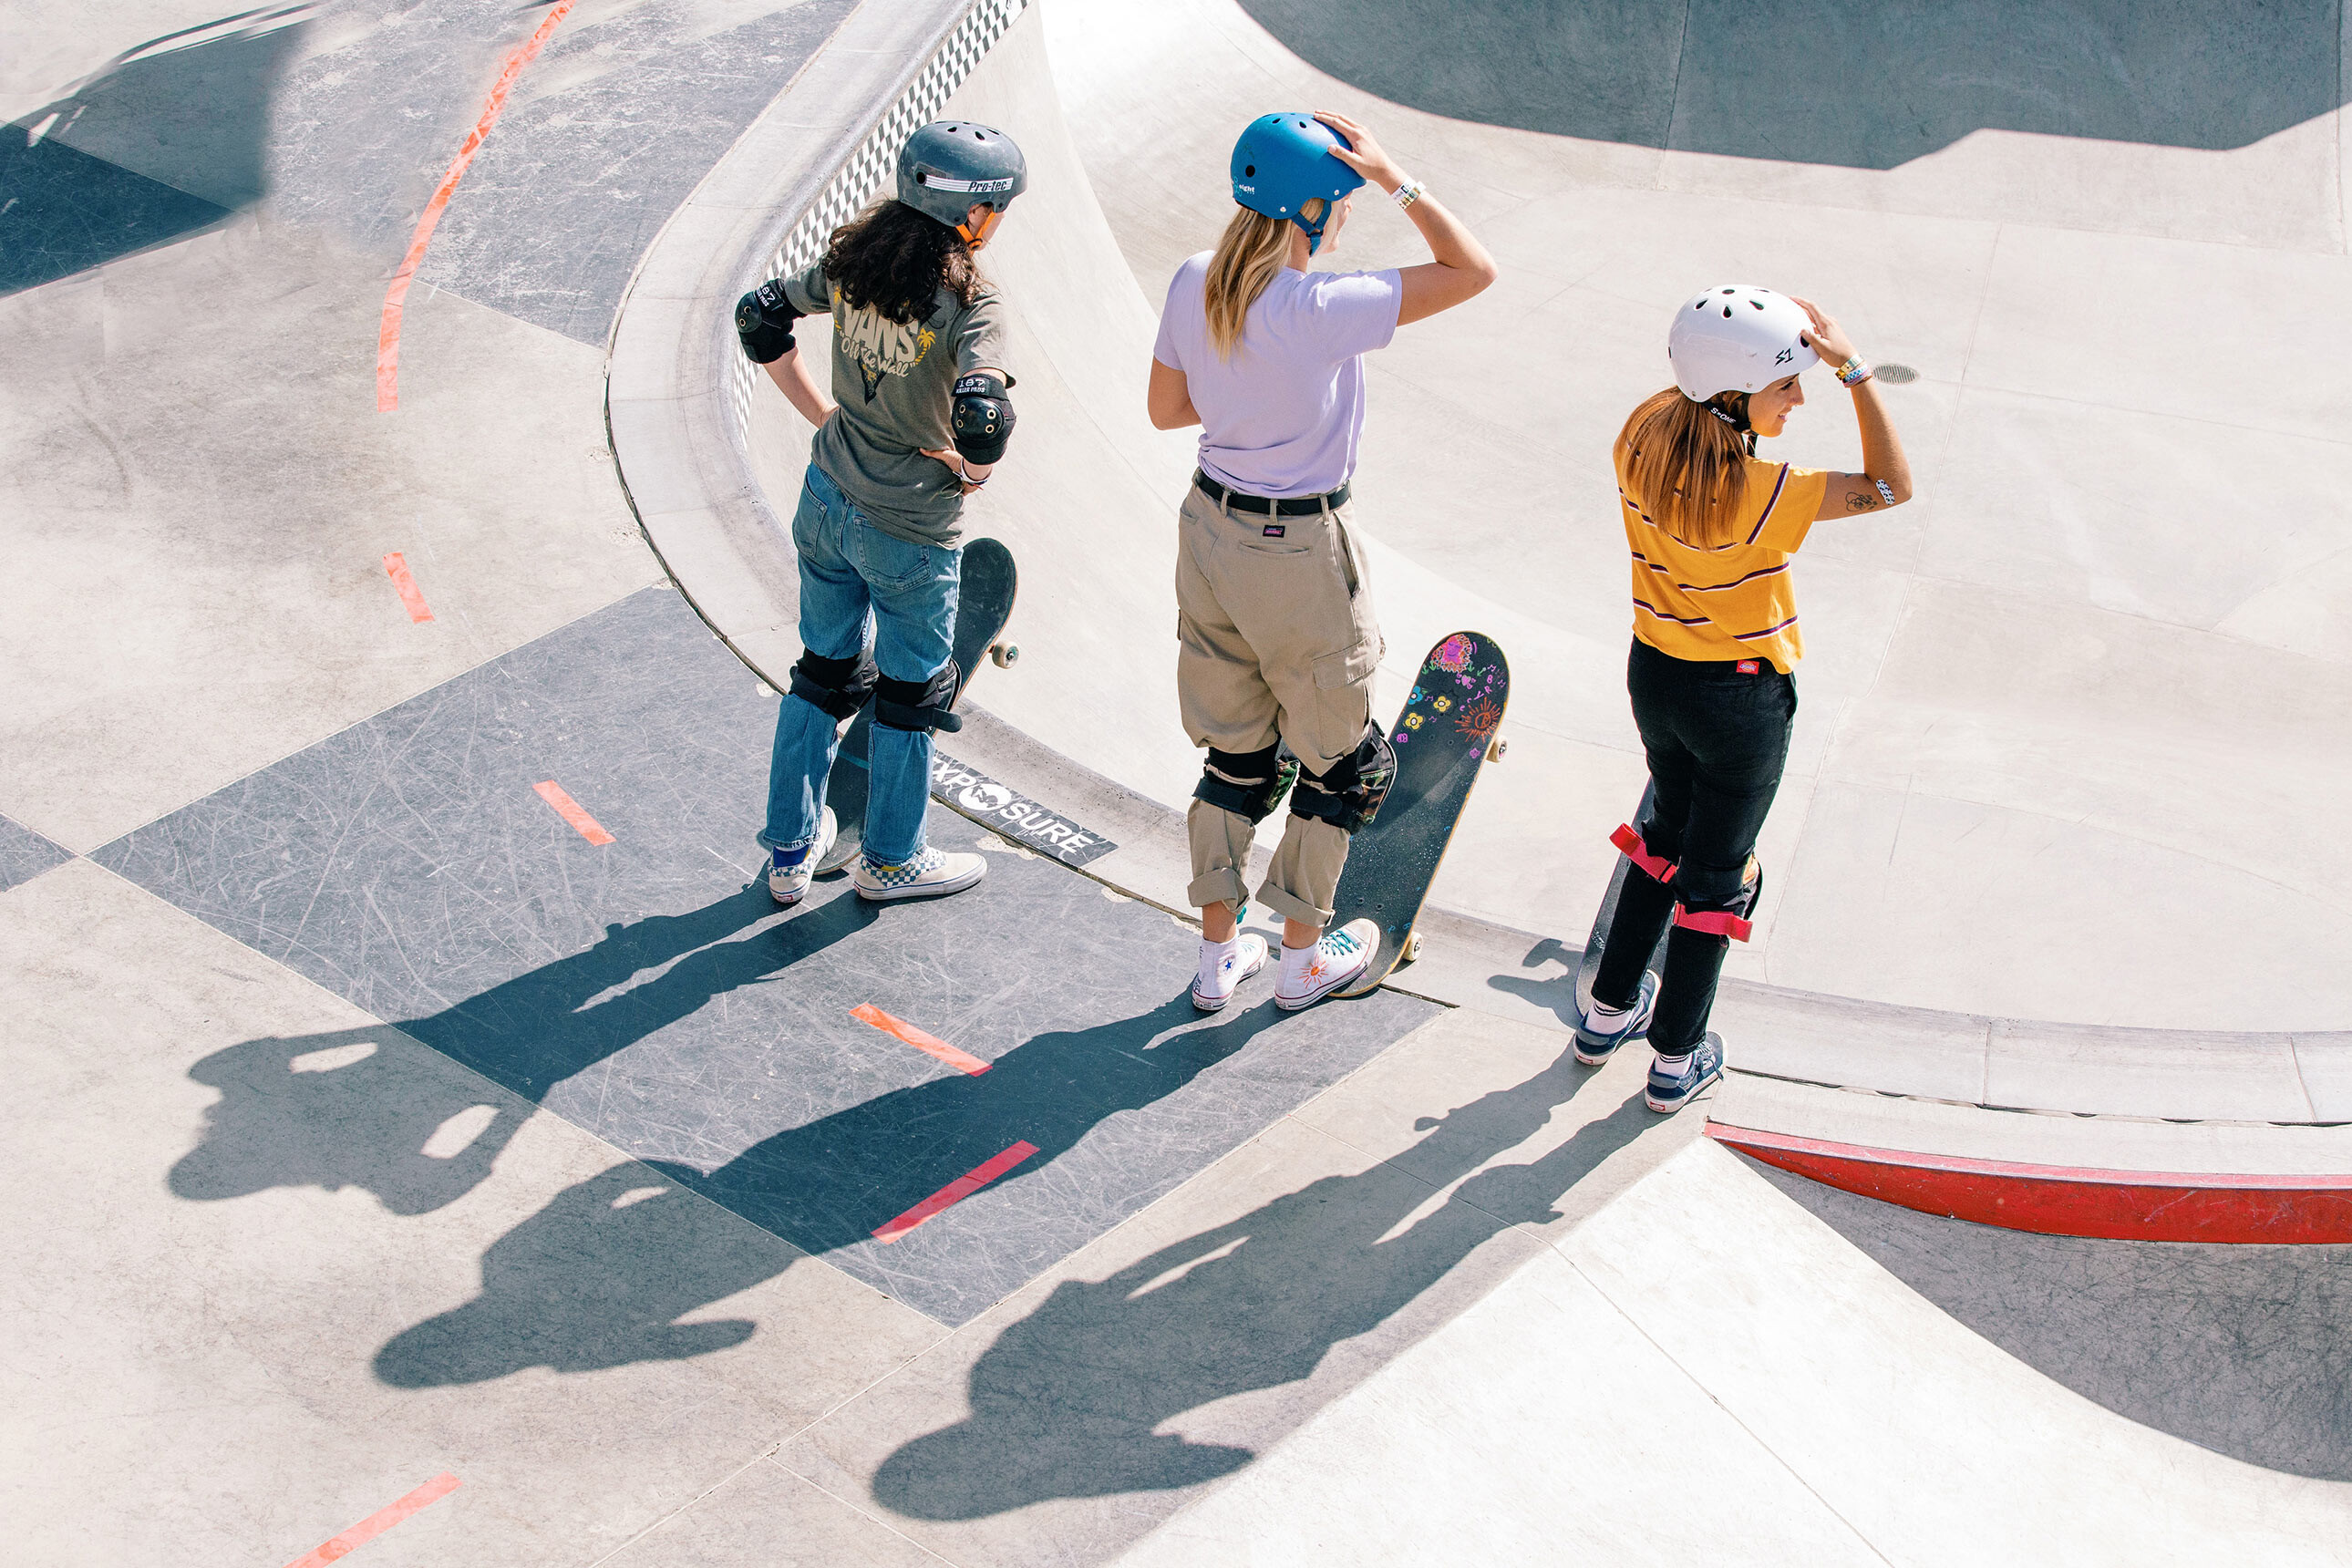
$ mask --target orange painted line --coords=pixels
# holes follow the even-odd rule
[[[394,412],[398,406],[397,378],[401,326],[406,295],[431,237],[457,184],[501,113],[506,100],[520,71],[533,59],[576,0],[558,0],[532,35],[507,58],[478,121],[425,208],[405,257],[388,287],[380,324],[376,377],[379,412]]]
[[[534,784],[534,790],[592,845],[608,845],[617,841],[593,817],[575,802],[567,793],[551,780]]]
[[[875,1230],[872,1234],[886,1245],[896,1240],[962,1199],[984,1186],[1039,1151],[1034,1145],[1022,1140]]]
[[[432,621],[434,617],[401,552],[389,552],[383,558],[383,566],[414,622],[419,624]]]
[[[976,1076],[988,1070],[991,1065],[871,1005],[862,1005],[851,1010],[851,1016],[968,1074]]]
[[[354,1525],[289,1564],[287,1568],[323,1568],[460,1487],[461,1483],[454,1474],[445,1473],[431,1479],[391,1505]]]

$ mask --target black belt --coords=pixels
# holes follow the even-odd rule
[[[1350,497],[1350,486],[1345,482],[1336,489],[1319,496],[1283,499],[1258,497],[1231,489],[1197,470],[1192,482],[1202,493],[1232,510],[1268,515],[1292,516],[1314,514],[1345,506]]]

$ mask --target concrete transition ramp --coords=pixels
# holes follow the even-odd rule
[[[973,520],[1023,562],[1018,669],[986,679],[961,762],[1088,830],[1094,875],[1172,907],[1185,878],[1172,824],[1198,765],[1173,717],[1171,528],[1192,441],[1150,429],[1141,400],[1159,296],[1177,262],[1219,232],[1232,127],[1271,104],[1334,107],[1363,119],[1496,249],[1503,281],[1375,356],[1360,498],[1388,647],[1380,700],[1393,705],[1423,648],[1463,625],[1491,632],[1514,658],[1509,760],[1488,769],[1436,888],[1428,955],[1399,983],[1445,999],[1555,1025],[1573,1013],[1580,940],[1616,869],[1605,832],[1633,810],[1643,773],[1623,693],[1627,570],[1605,453],[1627,409],[1665,380],[1661,321],[1694,284],[1748,277],[1820,299],[1883,363],[1920,494],[1895,514],[1820,524],[1798,565],[1809,652],[1794,756],[1760,849],[1770,872],[1754,942],[1734,953],[1719,1018],[1744,1070],[1969,1105],[2209,1121],[2342,1121],[2352,932],[2341,836],[2317,832],[2352,755],[2352,517],[2333,483],[2352,377],[2352,312],[2315,308],[2347,282],[2336,78],[2309,64],[2341,17],[2266,13],[2221,74],[2154,106],[2154,84],[2190,78],[2168,20],[2106,6],[2067,50],[2016,46],[1956,88],[1937,29],[1841,23],[1835,36],[1938,110],[1897,135],[1870,103],[1759,89],[1754,61],[1784,46],[1706,7],[1677,50],[1638,4],[1591,36],[1496,5],[1354,17],[1274,0],[976,6],[929,58],[967,73],[940,110],[1004,124],[1029,152],[1034,179],[986,262],[1014,307],[1022,435]],[[733,353],[709,308],[820,231],[816,177],[764,175],[782,215],[742,220],[757,126],[649,258],[614,339],[614,445],[652,535],[688,593],[753,666],[775,677],[793,653],[787,514],[809,432]],[[1459,56],[1434,30],[1457,26],[1585,63],[1462,78],[1394,63]],[[1818,467],[1859,466],[1845,411],[1822,388],[1767,455]],[[1422,254],[1401,213],[1364,201],[1328,267],[1397,265]],[[887,164],[870,145],[821,195],[845,214]],[[881,141],[923,87],[912,65]],[[744,237],[714,259],[719,214]]]

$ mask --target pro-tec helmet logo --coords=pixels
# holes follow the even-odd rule
[[[978,194],[991,194],[1010,191],[1013,183],[1010,177],[987,179],[964,180],[953,178],[927,170],[918,170],[917,182],[941,191]]]

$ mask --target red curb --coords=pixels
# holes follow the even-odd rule
[[[1925,1213],[2032,1233],[2111,1239],[2240,1244],[2323,1244],[2352,1242],[2352,1175],[2287,1175],[2153,1172],[2053,1166],[1871,1148],[1709,1122],[1706,1135],[1762,1162],[1829,1185]]]

